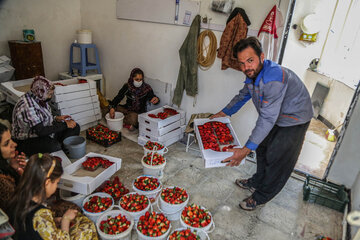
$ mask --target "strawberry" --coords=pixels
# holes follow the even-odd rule
[[[211,216],[208,210],[204,209],[199,206],[195,204],[192,204],[192,205],[185,207],[182,212],[181,217],[182,221],[186,224],[192,227],[199,228],[203,228],[210,224],[211,220]]]
[[[160,183],[157,178],[154,177],[142,176],[135,179],[134,184],[135,187],[140,190],[145,191],[152,191],[156,189],[160,186]]]
[[[138,223],[137,228],[143,235],[152,237],[156,237],[164,235],[169,229],[170,227],[170,221],[161,213],[157,214],[159,213],[151,212],[152,213],[146,212],[145,215],[141,216]]]
[[[165,163],[165,159],[162,155],[155,152],[153,155],[152,152],[150,152],[145,156],[143,158],[143,162],[148,165],[151,165],[151,157],[152,159],[152,166],[154,166],[161,165]]]
[[[121,197],[119,203],[121,207],[122,208],[127,211],[132,212],[137,212],[141,211],[149,206],[149,200],[146,196],[142,195],[140,195],[136,193],[137,194],[128,194]]]
[[[105,233],[108,234],[112,235],[119,234],[125,231],[130,227],[131,223],[126,217],[126,216],[119,214],[118,216],[114,217],[108,216],[107,220],[104,220],[100,222],[100,230]]]
[[[188,199],[188,195],[185,189],[178,187],[175,187],[171,188],[164,188],[161,193],[161,198],[166,202],[170,204],[180,204],[184,202]]]
[[[90,197],[88,201],[86,202],[85,202],[84,206],[83,206],[85,210],[89,212],[96,213],[102,212],[106,210],[113,204],[113,200],[111,198],[107,197],[105,197],[95,196],[97,195]]]
[[[129,193],[129,191],[120,181],[118,177],[119,176],[116,176],[113,181],[106,181],[95,191],[99,192],[103,192],[107,193],[113,197],[115,201],[117,201],[124,195],[128,193]]]
[[[190,231],[192,230],[189,229],[183,229],[185,230],[175,231],[169,236],[169,240],[199,240],[202,238],[196,234]]]
[[[107,147],[121,140],[121,134],[118,133],[114,131],[110,130],[106,127],[100,124],[99,124],[95,127],[87,128],[86,133],[87,138],[104,146]]]
[[[147,141],[145,145],[143,146],[147,149],[152,151],[153,150],[154,150],[155,145],[158,151],[163,149],[164,147],[164,145],[160,144],[157,142]]]

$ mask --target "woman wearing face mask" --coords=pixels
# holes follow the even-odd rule
[[[75,135],[79,135],[80,129],[79,125],[67,115],[59,116],[53,116],[50,108],[49,103],[54,92],[54,86],[47,78],[40,76],[36,76],[31,86],[31,90],[22,96],[14,107],[12,119],[13,120],[12,129],[12,135],[18,146],[18,150],[25,153],[28,156],[41,152],[45,153],[49,153],[61,150],[61,144],[66,137]]]
[[[110,109],[109,113],[111,118],[114,118],[115,114],[115,110],[123,113],[125,117],[124,118],[124,126],[132,130],[138,127],[138,115],[147,111],[146,106],[148,100],[153,104],[159,104],[159,98],[155,96],[153,91],[150,85],[144,82],[144,74],[142,70],[138,68],[136,68],[131,71],[131,73],[127,83],[125,83],[118,93],[116,97],[110,102]],[[126,96],[126,101],[125,105],[118,105],[125,96]]]

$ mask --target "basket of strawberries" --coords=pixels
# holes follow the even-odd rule
[[[95,223],[96,223],[98,217],[104,213],[111,210],[112,209],[114,205],[114,201],[113,199],[109,194],[101,192],[100,192],[89,195],[83,201],[82,209],[85,215],[89,218]]]
[[[208,233],[212,232],[215,228],[215,226],[211,213],[205,208],[201,206],[195,204],[191,204],[191,205],[185,207],[181,213],[180,222],[183,227],[192,229],[193,230],[198,230],[200,229]]]
[[[154,212],[146,212],[145,215],[142,215],[139,220],[137,224],[136,229],[138,235],[138,239],[141,240],[165,240],[170,232],[171,224],[169,220],[161,213],[157,213],[153,211]]]
[[[202,230],[194,230],[187,228],[178,228],[171,232],[167,240],[177,240],[181,239],[192,240],[208,240],[210,239],[207,233]]]
[[[144,175],[137,177],[133,182],[133,189],[138,193],[144,195],[146,195],[152,203],[156,200],[157,195],[158,195],[162,188],[162,185],[158,178],[151,176],[145,175]]]
[[[160,195],[159,199],[160,205],[158,205],[159,210],[165,214],[169,220],[175,220],[179,219],[181,212],[181,211],[187,204],[189,200],[189,196],[185,189],[183,188],[178,187],[174,186],[170,186],[172,187],[163,188]]]
[[[144,149],[144,155],[147,155],[149,153],[154,152],[162,155],[168,152],[168,148],[163,145],[162,143],[155,141],[149,141],[151,140],[147,141],[143,147]]]
[[[150,201],[147,196],[138,194],[134,192],[126,194],[120,198],[119,203],[119,209],[127,213],[133,217],[135,221],[138,221],[141,215],[145,214],[145,212],[149,210],[150,206],[151,206]]]
[[[132,229],[134,225],[134,220],[132,216],[126,213],[119,210],[112,210],[105,213],[99,217],[96,223],[97,230],[102,240],[120,240],[118,239],[125,240],[131,240],[131,235]]]
[[[166,158],[162,155],[154,152],[150,152],[145,155],[144,156],[142,159],[143,170],[145,175],[150,175],[158,178],[161,179],[163,175],[163,169],[165,168],[166,162]]]

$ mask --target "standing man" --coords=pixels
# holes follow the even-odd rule
[[[234,47],[233,52],[234,56],[239,61],[242,71],[246,76],[245,85],[223,110],[212,116],[212,118],[230,116],[235,113],[251,98],[259,114],[256,125],[244,147],[237,149],[229,149],[234,154],[222,162],[228,162],[227,166],[238,166],[241,162],[252,150],[256,150],[257,158],[257,171],[250,179],[238,179],[234,182],[240,187],[251,191],[252,195],[240,202],[240,207],[246,210],[253,210],[258,206],[266,203],[279,193],[292,173],[301,150],[307,128],[313,115],[311,99],[307,90],[303,83],[294,72],[269,60],[264,60],[264,55],[260,42],[254,37],[240,40]]]

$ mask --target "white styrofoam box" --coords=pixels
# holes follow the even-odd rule
[[[70,115],[86,111],[94,109],[100,108],[99,103],[100,102],[94,102],[96,103],[92,103],[81,105],[75,106],[68,108],[61,109],[57,109],[55,110],[56,114],[61,115]]]
[[[5,66],[0,66],[0,82],[4,82],[9,81],[12,77],[14,73],[15,70],[16,69],[9,65],[3,65]]]
[[[96,108],[82,112],[78,113],[71,114],[71,118],[75,121],[88,117],[95,115],[97,115],[101,114],[101,111],[99,107],[97,108]]]
[[[20,91],[14,88],[30,85],[28,86],[30,86],[33,81],[33,77],[28,79],[14,81],[2,82],[1,85],[0,83],[2,92],[4,92],[7,96],[9,100],[9,101],[14,102],[16,103],[23,94],[25,94],[25,92]]]
[[[194,127],[200,150],[205,164],[205,168],[220,167],[222,167],[226,165],[226,163],[221,163],[221,161],[233,155],[233,153],[229,152],[220,152],[214,151],[210,149],[204,149],[200,134],[198,128],[199,125],[202,125],[206,123],[206,122],[215,121],[221,122],[226,124],[230,130],[231,133],[235,141],[231,144],[233,145],[237,145],[241,147],[240,141],[239,141],[235,132],[232,126],[229,118],[225,117],[220,117],[222,118],[215,118],[211,120],[207,118],[208,119],[194,119]],[[242,161],[242,165],[244,162],[246,161]]]
[[[73,79],[62,80],[58,81],[54,81],[54,83],[60,83],[65,85],[66,86],[55,85],[54,95],[62,94],[67,93],[82,91],[92,89],[96,89],[96,82],[92,80],[87,80],[87,83],[79,83],[77,78],[73,78]]]
[[[93,89],[92,87],[92,89],[81,91],[69,93],[61,94],[56,95],[54,94],[52,101],[57,102],[68,101],[70,100],[83,98],[87,97],[96,96],[97,94],[97,93],[96,89]]]
[[[138,117],[139,125],[141,125],[144,127],[148,128],[157,129],[162,128],[176,121],[180,120],[181,116],[181,115],[185,115],[185,112],[169,106],[165,105],[165,106],[159,108],[145,113],[139,114]],[[163,119],[156,118],[152,118],[147,115],[151,114],[155,114],[155,115],[160,112],[163,112],[164,108],[172,108],[178,111],[180,113],[175,115],[174,115],[162,120]]]
[[[177,121],[166,126],[162,128],[155,128],[147,127],[141,124],[139,124],[139,132],[143,135],[150,135],[155,137],[159,137],[164,135],[169,132],[170,132],[175,129],[180,127],[180,120]]]
[[[181,128],[176,128],[178,129],[173,130],[162,136],[160,136],[158,137],[147,134],[141,133],[139,131],[139,136],[141,136],[147,138],[148,140],[155,141],[163,143],[168,140],[172,138],[181,134]]]
[[[69,79],[73,78],[80,79],[92,80],[96,82],[98,87],[103,94],[103,88],[102,83],[103,79],[103,75],[101,74],[89,72],[87,72],[86,76],[79,76],[74,74],[72,75],[69,74],[69,72],[61,72],[63,73],[59,73],[58,77],[60,78],[58,79]]]
[[[95,122],[91,122],[83,125],[80,125],[80,130],[81,132],[87,130],[88,128],[96,126],[99,122],[97,121],[93,121]]]
[[[50,153],[50,155],[60,157],[62,159],[61,164],[62,162],[62,167],[64,168],[69,165],[71,164],[71,162],[67,156],[63,151],[64,150],[60,150],[55,152]]]
[[[89,123],[94,122],[101,119],[101,114],[98,114],[90,116],[77,120],[76,122],[81,126],[85,125]]]
[[[163,106],[171,104],[172,96],[172,84],[161,81],[157,79],[153,79],[146,76],[145,77],[145,82],[149,84],[152,88],[155,95],[160,99],[159,103],[155,105],[150,103],[148,103],[147,107],[148,111],[150,111]]]
[[[180,123],[181,125],[185,125],[186,123],[186,118],[185,117],[180,119]]]
[[[119,158],[109,156],[90,152],[80,159],[71,164],[64,168],[64,173],[61,177],[59,184],[58,182],[58,187],[65,190],[86,195],[90,194],[106,180],[112,176],[116,172],[121,168],[121,164],[122,160]],[[86,157],[100,157],[108,159],[114,163],[95,177],[86,176],[82,177],[73,176],[72,174],[82,167],[82,163],[88,158]]]
[[[169,146],[174,143],[182,139],[184,135],[183,133],[180,134],[175,136],[166,140],[166,141],[162,142],[160,142],[166,146]],[[142,146],[144,146],[149,139],[143,136],[139,136],[138,139],[138,144]]]
[[[96,95],[97,96],[92,96],[86,97],[79,99],[72,100],[60,102],[56,103],[57,102],[51,102],[52,106],[56,109],[60,109],[73,107],[74,106],[86,104],[91,103],[98,102],[98,96]]]
[[[5,65],[9,65],[10,63],[10,58],[4,55],[0,56],[0,67]]]

